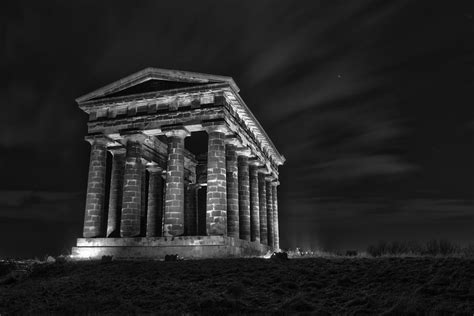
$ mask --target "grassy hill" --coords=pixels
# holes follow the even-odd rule
[[[278,261],[262,259],[235,259],[164,262],[160,261],[119,261],[105,262],[95,261],[43,263],[4,262],[0,271],[3,275],[0,287],[0,311],[2,315],[22,313],[147,313],[151,312],[166,313],[257,313],[304,312],[329,314],[354,313],[449,312],[463,312],[471,315],[474,311],[474,260],[463,258],[313,258]],[[12,265],[15,270],[24,270],[22,276],[11,278]]]

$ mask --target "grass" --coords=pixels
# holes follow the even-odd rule
[[[444,314],[457,313],[473,315],[474,308],[474,247],[461,247],[450,242],[439,240],[423,244],[414,242],[381,242],[368,248],[366,252],[345,251],[341,252],[309,251],[293,250],[288,252],[290,258],[298,258],[299,260],[276,260],[259,258],[168,261],[122,261],[111,259],[92,261],[72,261],[64,257],[53,259],[47,256],[42,260],[12,260],[0,261],[0,314],[135,314],[152,313],[175,314],[306,314]]]
[[[41,263],[27,262],[9,262],[26,271],[22,278],[0,283],[0,314],[62,314],[81,313],[135,314],[152,313],[177,314],[246,314],[250,313],[277,314],[313,313],[345,314],[364,313],[379,314],[460,312],[473,314],[474,308],[474,260],[465,258],[427,257],[401,258],[397,257],[357,258],[335,257],[331,258],[309,258],[296,260],[240,259],[165,261],[96,261]]]

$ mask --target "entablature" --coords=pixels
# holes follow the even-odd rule
[[[257,158],[262,161],[270,172],[278,176],[278,166],[284,163],[285,159],[278,151],[260,124],[242,99],[238,94],[239,90],[232,78],[228,77],[152,68],[147,68],[77,99],[80,108],[89,114],[88,130],[90,134],[101,133],[113,136],[119,134],[124,130],[136,129],[148,136],[163,135],[162,127],[172,125],[182,125],[190,132],[203,131],[203,122],[220,120],[225,121],[230,134],[236,134],[244,147],[248,147]],[[160,91],[149,91],[157,88]],[[169,87],[179,87],[174,89]]]

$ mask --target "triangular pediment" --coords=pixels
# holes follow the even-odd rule
[[[78,103],[109,98],[152,92],[157,92],[176,89],[203,86],[216,83],[227,83],[238,92],[238,88],[233,79],[229,77],[206,74],[173,70],[154,68],[147,68],[85,95],[76,99]]]
[[[159,91],[164,91],[173,89],[177,89],[196,86],[205,85],[209,83],[190,82],[186,82],[172,81],[153,79],[148,80],[143,82],[115,92],[91,99],[95,100],[112,97],[116,97],[130,95]]]

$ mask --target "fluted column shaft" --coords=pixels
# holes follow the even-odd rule
[[[259,172],[258,176],[259,198],[259,202],[260,224],[260,242],[263,244],[268,245],[267,218],[267,210],[266,201],[267,203],[266,187],[265,174]]]
[[[240,239],[250,241],[250,201],[249,178],[249,172],[248,157],[244,156],[238,156],[238,172],[239,194],[239,223],[240,231],[239,229]]]
[[[237,159],[236,146],[227,143],[226,148],[226,171],[227,193],[227,236],[235,238],[239,238],[239,196],[238,173]]]
[[[107,231],[107,237],[118,237],[119,231],[122,203],[123,187],[125,160],[125,149],[122,148],[120,149],[109,150],[112,154],[112,161],[111,178],[109,198],[108,216]]]
[[[136,138],[128,138],[126,145],[126,156],[124,172],[122,208],[121,215],[120,233],[121,237],[136,237],[140,235],[141,206],[142,202],[142,150],[142,145],[140,140]]]
[[[267,204],[266,202],[267,210],[267,227],[268,245],[273,248],[274,248],[274,221],[273,206],[273,202],[272,185],[270,180],[266,180],[266,192]]]
[[[225,137],[225,132],[218,127],[213,127],[208,129],[208,150],[207,173],[207,210],[206,221],[207,235],[227,235],[227,205],[226,172],[226,164],[225,145],[224,141]]]
[[[91,148],[89,169],[86,202],[83,235],[85,238],[98,237],[105,235],[103,227],[105,195],[106,161],[107,153],[106,144],[104,141],[97,139],[93,139],[91,142]]]
[[[260,223],[259,204],[258,181],[258,165],[254,164],[250,164],[249,169],[249,181],[250,189],[249,187],[250,195],[250,215],[251,237],[251,241],[260,242]]]

